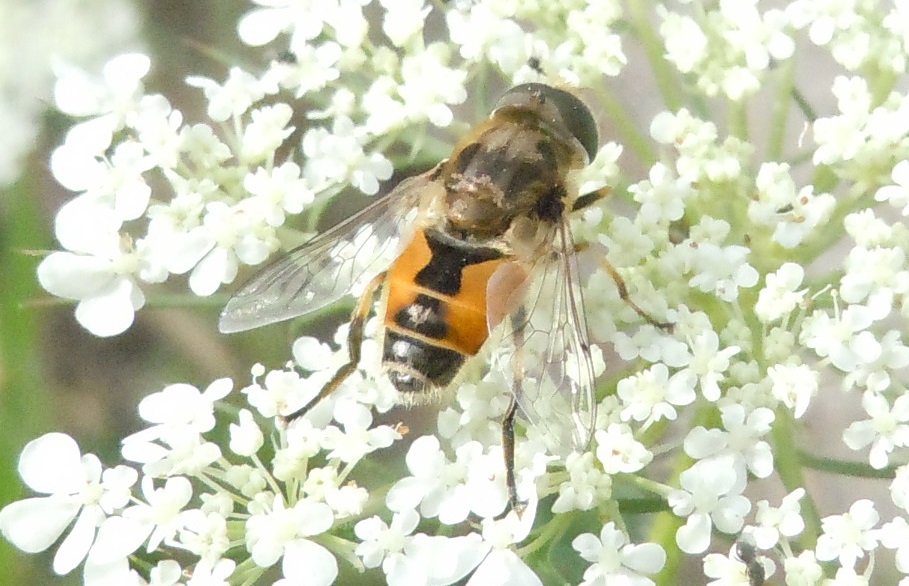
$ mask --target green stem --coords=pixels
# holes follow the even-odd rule
[[[263,464],[258,455],[253,454],[251,458],[255,465],[263,474],[269,487],[277,495],[283,495],[281,488],[271,473],[269,468]],[[295,501],[295,495],[290,494],[285,496],[289,502],[293,500]],[[294,502],[289,506],[293,506]]]
[[[680,570],[685,555],[675,543],[675,535],[684,522],[682,518],[676,516],[668,511],[658,515],[650,532],[648,541],[660,544],[666,553],[666,561],[662,570],[654,579],[657,586],[670,586],[678,584],[678,578]]]
[[[743,100],[729,102],[729,126],[731,135],[745,142],[748,142],[748,133],[747,102]]]
[[[790,108],[790,101],[794,91],[794,81],[795,61],[794,57],[779,63],[777,74],[779,82],[776,95],[772,102],[771,118],[769,129],[767,152],[765,160],[770,161],[779,161],[782,157],[783,149]]]
[[[366,570],[360,559],[355,555],[356,544],[346,539],[327,533],[312,539],[320,543],[347,561],[353,567],[361,572]]]
[[[642,490],[665,498],[674,488],[662,483],[638,476],[628,476],[628,483]]]
[[[635,499],[624,499],[619,502],[619,510],[622,516],[631,515],[636,515],[652,513],[668,512],[668,505],[666,500],[661,498],[639,498]]]
[[[538,550],[564,533],[571,524],[574,515],[570,514],[563,514],[559,515],[554,515],[548,523],[546,523],[539,535],[525,546],[517,550],[517,554],[524,560]]]
[[[875,67],[863,77],[868,80],[869,86],[868,90],[872,97],[872,106],[878,106],[885,102],[892,91],[897,78],[891,70]]]
[[[771,434],[773,442],[774,456],[776,470],[788,492],[805,486],[801,457],[798,450],[793,421],[790,412],[784,409],[778,409]],[[806,548],[813,548],[817,537],[820,533],[820,518],[815,504],[810,494],[806,492],[801,502],[801,510],[806,528],[800,540],[801,545]]]
[[[876,469],[863,462],[856,462],[817,456],[801,450],[797,450],[797,456],[801,464],[807,468],[840,476],[847,476],[859,478],[893,480],[896,475],[897,467],[890,466],[880,469]]]
[[[809,123],[813,123],[819,117],[807,99],[798,88],[793,85],[791,92],[792,98]]]
[[[255,564],[252,558],[248,558],[238,564],[232,576],[235,577],[241,577],[244,579],[240,586],[251,586],[265,573],[265,568],[261,568]]]

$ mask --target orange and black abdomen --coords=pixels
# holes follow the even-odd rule
[[[389,270],[383,358],[390,379],[397,389],[412,401],[420,401],[422,391],[446,386],[454,377],[467,358],[477,353],[488,336],[486,313],[486,292],[489,279],[504,259],[501,253],[495,249],[466,245],[431,230],[418,231],[412,241]]]

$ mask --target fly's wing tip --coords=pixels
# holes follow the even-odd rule
[[[264,319],[253,308],[237,303],[237,298],[232,298],[222,310],[219,317],[218,326],[219,331],[223,334],[230,334],[249,330],[261,326],[280,321],[279,319]]]
[[[218,323],[218,329],[221,334],[230,334],[240,332],[249,329],[243,327],[232,320],[226,319],[222,316]]]
[[[292,305],[275,310],[265,311],[273,308],[273,303],[265,302],[258,298],[248,299],[239,296],[230,299],[219,315],[218,330],[223,334],[237,333],[289,320],[303,315],[307,311],[301,311],[299,307]]]
[[[228,334],[237,333],[250,330],[277,322],[283,320],[276,320],[246,319],[242,317],[230,316],[222,315],[219,320],[218,327],[219,332],[223,334]]]
[[[222,312],[219,318],[218,327],[219,332],[223,334],[228,334],[235,333],[251,329],[252,326],[246,325],[243,320],[239,320],[235,317],[224,312]]]

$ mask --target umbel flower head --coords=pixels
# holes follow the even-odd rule
[[[359,579],[399,585],[672,584],[702,571],[701,584],[753,586],[759,576],[794,586],[908,582],[909,405],[907,401],[909,250],[909,100],[905,94],[909,44],[909,4],[792,2],[781,8],[728,0],[699,6],[579,1],[540,3],[481,0],[436,5],[417,0],[254,0],[235,27],[249,54],[211,78],[184,71],[185,85],[205,102],[205,113],[191,116],[149,85],[156,57],[140,53],[114,55],[97,71],[58,65],[55,106],[74,121],[47,164],[59,183],[75,194],[58,212],[53,228],[60,248],[41,259],[36,277],[49,294],[71,301],[77,322],[96,336],[117,336],[172,290],[220,304],[242,275],[313,237],[326,204],[355,192],[377,198],[398,168],[403,179],[448,158],[456,141],[487,116],[500,89],[529,82],[572,88],[592,110],[605,139],[566,184],[573,192],[613,194],[572,211],[561,249],[537,251],[539,280],[576,283],[538,295],[521,353],[509,350],[507,324],[458,372],[425,430],[414,412],[394,409],[400,398],[382,370],[383,300],[324,338],[301,336],[281,355],[250,366],[250,378],[165,384],[137,405],[144,428],[122,439],[121,461],[106,465],[65,434],[47,433],[24,446],[18,472],[33,495],[0,508],[0,534],[25,553],[54,549],[52,567],[60,575],[79,570],[87,586],[325,585]],[[400,252],[387,237],[396,227],[439,212],[427,208],[393,218],[376,214],[345,241],[324,244],[321,266],[345,267],[350,276],[283,290],[293,295],[360,296]],[[517,420],[513,447],[503,439],[501,423],[512,408],[515,372],[537,379],[538,394]],[[811,468],[825,471],[825,489],[839,491],[846,504],[823,508],[805,477]],[[569,388],[590,371],[591,397],[573,396],[546,384],[555,371]],[[331,393],[299,417],[290,417],[312,402],[354,355],[361,358]],[[870,478],[886,479],[889,499],[868,488]],[[565,440],[578,428],[589,428],[589,444]],[[576,251],[576,265],[546,262]],[[801,60],[810,58],[817,74],[805,78]],[[882,563],[882,549],[895,549],[895,564]],[[590,339],[566,334],[568,319]],[[532,170],[500,168],[526,180]],[[552,331],[565,343],[546,346]],[[511,507],[510,485],[522,506]],[[590,352],[589,370],[577,357]]]

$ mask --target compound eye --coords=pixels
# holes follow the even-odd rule
[[[588,161],[592,161],[596,156],[598,148],[598,132],[595,120],[586,104],[572,93],[540,83],[526,83],[511,88],[498,101],[495,111],[505,107],[514,107],[534,110],[549,123],[562,126],[582,145],[588,155]]]

